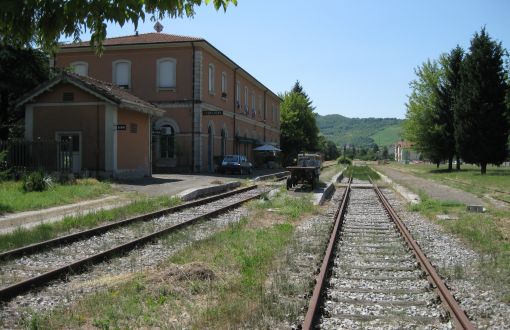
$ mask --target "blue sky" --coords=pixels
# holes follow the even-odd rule
[[[492,38],[502,42],[503,46],[510,49],[510,0],[429,0],[425,1],[403,0],[324,0],[320,1],[288,0],[238,0],[238,6],[229,6],[226,13],[216,12],[211,5],[198,7],[194,18],[174,19],[165,18],[162,22],[165,33],[203,37],[240,65],[276,93],[288,91],[298,79],[310,96],[318,114],[339,114],[349,117],[405,117],[405,104],[409,90],[408,84],[414,77],[414,69],[429,58],[434,59],[444,52],[448,52],[458,44],[467,50],[471,36],[484,25]],[[133,25],[126,25],[122,28],[110,24],[107,31],[109,37],[134,34]],[[154,23],[147,19],[137,28],[140,33],[153,32]],[[89,40],[89,34],[84,34],[81,40]]]

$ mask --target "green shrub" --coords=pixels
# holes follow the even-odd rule
[[[344,156],[337,158],[337,163],[339,164],[352,165],[352,161],[351,159]]]
[[[9,174],[9,170],[6,159],[7,153],[6,151],[1,151],[0,154],[0,182],[5,180],[8,178]]]
[[[52,187],[53,181],[50,176],[45,176],[42,171],[35,171],[23,177],[23,191],[28,192],[37,191],[39,192],[44,191]]]

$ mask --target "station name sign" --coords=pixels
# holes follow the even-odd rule
[[[223,111],[208,111],[206,110],[201,113],[204,115],[223,115]]]

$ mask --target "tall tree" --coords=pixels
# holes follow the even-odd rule
[[[463,159],[468,162],[479,164],[481,169],[481,174],[485,174],[487,164],[499,165],[506,159],[509,128],[509,124],[505,98],[507,93],[506,72],[503,63],[504,51],[500,43],[492,40],[484,28],[480,32],[475,34],[471,41],[470,47],[461,68],[461,80],[458,99],[455,105],[455,131],[458,149]]]
[[[449,53],[441,56],[440,61],[443,71],[443,73],[440,77],[437,93],[438,93],[437,101],[438,123],[441,127],[440,133],[442,142],[441,154],[445,156],[448,161],[448,171],[452,170],[453,155],[457,155],[457,169],[460,170],[460,158],[456,148],[454,117],[454,108],[457,97],[459,93],[460,81],[461,81],[460,72],[464,54],[463,50],[459,45]]]
[[[20,131],[15,129],[21,125],[20,121],[24,114],[20,109],[14,109],[15,102],[19,97],[33,88],[43,81],[49,78],[49,63],[48,56],[41,51],[29,48],[16,48],[8,46],[2,46],[0,43],[0,140],[4,140]]]
[[[440,78],[442,73],[437,61],[428,60],[415,70],[417,78],[410,83],[411,93],[407,105],[406,119],[403,125],[403,135],[405,139],[413,143],[415,149],[423,154],[439,166],[439,162],[444,158],[443,148],[442,133],[443,128],[440,120],[437,106],[438,102],[438,87]]]
[[[284,162],[287,164],[291,163],[293,158],[295,158],[300,151],[314,151],[318,150],[318,144],[319,140],[318,135],[319,131],[315,119],[315,115],[309,98],[304,93],[290,91],[280,96],[283,100],[281,104],[281,123],[280,127],[281,133],[281,144],[284,156]]]
[[[51,49],[57,42],[61,35],[79,40],[80,34],[87,30],[91,32],[91,45],[100,51],[102,47],[102,43],[106,36],[106,22],[113,22],[122,26],[128,22],[133,23],[136,30],[139,20],[145,21],[145,14],[149,14],[152,21],[166,17],[193,17],[195,13],[194,9],[203,3],[208,4],[212,2],[217,11],[222,7],[225,11],[229,3],[237,5],[237,0],[185,0],[163,1],[133,0],[119,0],[115,1],[97,0],[46,0],[32,1],[4,0],[1,5],[0,18],[0,42],[7,44],[19,46],[26,46],[35,41],[46,49]]]

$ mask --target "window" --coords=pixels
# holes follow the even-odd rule
[[[174,129],[169,125],[163,125],[162,127],[161,125],[160,146],[160,158],[173,158],[174,156],[175,142],[175,136]]]
[[[133,133],[137,133],[138,129],[138,127],[137,123],[130,123],[130,132]]]
[[[213,64],[209,64],[209,92],[210,94],[214,94],[215,89],[214,82],[215,69]]]
[[[63,101],[74,101],[74,93],[72,92],[63,92]]]
[[[263,99],[261,95],[259,95],[259,116],[262,117],[264,116],[262,116],[263,108]]]
[[[77,74],[83,76],[88,76],[88,64],[87,62],[83,62],[79,61],[81,62],[72,62],[70,66],[72,71]]]
[[[127,89],[131,88],[131,65],[130,61],[124,60],[113,61],[113,83],[119,87]]]
[[[256,117],[256,98],[255,93],[252,93],[252,117]]]
[[[172,58],[164,58],[157,61],[157,83],[158,89],[163,90],[167,90],[176,88],[176,60]]]
[[[226,133],[224,129],[222,129],[221,134],[221,156],[225,156],[226,150]]]
[[[245,87],[244,105],[245,114],[249,114],[248,102],[249,94],[248,87]]]
[[[241,102],[240,101],[240,82],[237,82],[236,85],[236,99],[237,107],[239,107]]]
[[[227,76],[225,72],[222,72],[221,81],[221,87],[222,97],[225,98],[226,98],[227,94]]]
[[[273,122],[276,123],[276,119],[275,106],[276,105],[272,104],[272,114]]]

